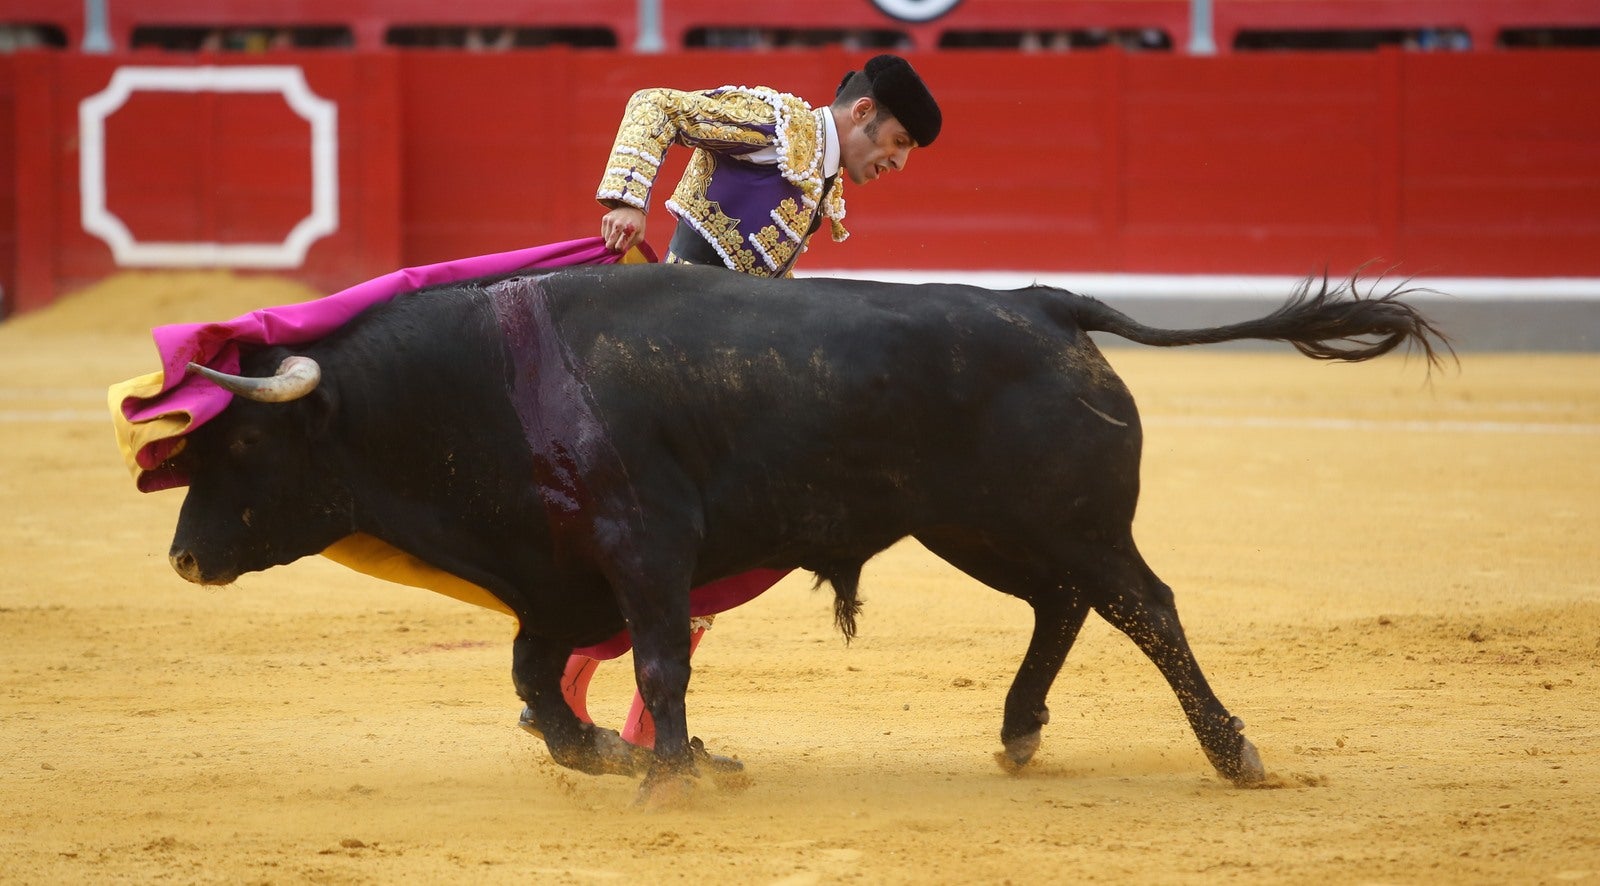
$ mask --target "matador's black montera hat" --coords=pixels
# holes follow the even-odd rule
[[[895,55],[883,54],[870,59],[859,74],[868,79],[870,96],[902,124],[919,146],[926,146],[932,143],[939,133],[943,121],[939,107],[923,81],[906,60]],[[858,72],[852,72],[841,82],[840,91]]]

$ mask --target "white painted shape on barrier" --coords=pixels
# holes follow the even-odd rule
[[[899,20],[916,23],[924,23],[938,19],[953,10],[960,0],[873,0],[874,5],[882,12]]]
[[[312,92],[299,66],[242,66],[150,67],[128,66],[117,69],[106,89],[81,101],[79,108],[81,217],[84,230],[110,245],[116,265],[128,267],[198,267],[295,268],[301,266],[311,243],[338,230],[337,105]],[[280,243],[140,242],[106,204],[105,123],[136,91],[247,93],[280,93],[292,111],[309,122],[311,128],[312,208]]]

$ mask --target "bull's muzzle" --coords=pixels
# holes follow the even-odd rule
[[[219,585],[228,584],[236,579],[238,575],[206,575],[197,558],[191,551],[174,547],[169,553],[169,562],[176,573],[189,582],[202,585]]]

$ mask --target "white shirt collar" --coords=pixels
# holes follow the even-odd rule
[[[825,141],[823,161],[823,173],[825,177],[835,175],[840,171],[841,159],[841,150],[839,137],[831,108],[825,106],[821,111],[825,133]]]

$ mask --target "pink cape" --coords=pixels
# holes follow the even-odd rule
[[[187,485],[187,477],[166,463],[181,444],[182,436],[223,412],[233,395],[200,376],[187,374],[190,361],[232,374],[239,372],[240,345],[295,345],[317,340],[336,330],[365,309],[403,294],[434,285],[525,270],[618,262],[624,255],[610,251],[600,238],[587,238],[399,270],[316,300],[286,306],[263,308],[225,322],[167,325],[151,330],[161,361],[162,380],[159,394],[123,397],[118,407],[124,421],[118,431],[178,413],[188,415],[188,425],[175,435],[147,441],[133,452],[137,466],[136,485],[144,492]],[[705,616],[728,610],[756,597],[787,574],[786,570],[757,569],[706,584],[691,590],[691,616]],[[574,652],[598,659],[616,658],[631,648],[631,638],[625,629],[604,642]],[[646,259],[657,260],[647,245],[639,244]]]

